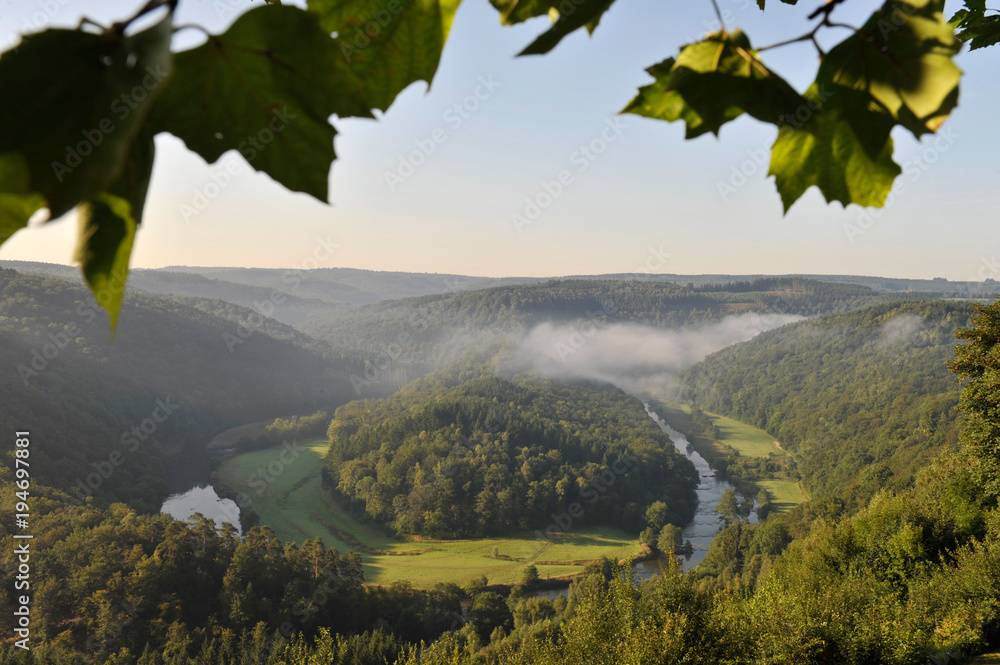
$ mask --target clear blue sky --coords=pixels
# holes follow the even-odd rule
[[[595,139],[648,78],[643,69],[675,53],[678,46],[716,28],[710,1],[618,0],[592,37],[576,33],[546,57],[513,57],[548,25],[544,17],[515,28],[502,27],[488,0],[466,0],[459,10],[432,89],[419,82],[406,90],[380,120],[336,120],[338,157],[331,172],[331,207],[287,190],[247,168],[200,213],[186,222],[180,210],[210,183],[213,169],[171,136],[161,136],[146,217],[132,260],[135,268],[182,264],[295,267],[312,254],[320,237],[340,244],[326,266],[486,275],[555,275],[635,271],[657,253],[670,256],[654,264],[658,273],[841,273],[962,279],[1000,276],[981,267],[1000,258],[997,135],[989,130],[1000,102],[1000,76],[995,49],[962,54],[958,61],[965,73],[959,108],[945,126],[953,137],[944,152],[897,133],[896,159],[920,177],[904,177],[905,189],[862,234],[848,234],[851,224],[860,229],[861,208],[826,204],[814,189],[784,215],[767,167],[753,168],[752,156],[768,149],[777,131],[745,117],[723,128],[721,137],[683,141],[683,126],[623,115],[621,135],[582,173],[572,154]],[[105,23],[130,14],[142,0],[0,0],[0,46],[7,49],[25,24],[74,25],[82,14]],[[805,16],[820,3],[802,0],[797,8],[778,3],[761,14],[754,0],[719,0],[729,27],[742,26],[757,46],[804,33]],[[22,231],[0,249],[0,258],[69,263],[77,224],[70,216],[49,225]],[[253,4],[244,0],[181,0],[179,22],[196,22],[218,31]],[[766,53],[766,62],[802,89],[810,81],[817,62],[811,46],[798,45]],[[518,232],[510,218],[565,169],[574,179],[534,223]],[[391,190],[384,176],[438,128],[447,138],[412,174]],[[458,127],[447,111],[477,90],[481,76],[500,84]],[[856,24],[879,3],[856,0],[838,10],[838,19]],[[724,201],[718,190],[743,163],[753,174]],[[926,151],[935,162],[922,168],[911,161]],[[198,39],[189,30],[179,40]]]

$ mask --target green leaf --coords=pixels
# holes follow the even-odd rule
[[[501,24],[506,25],[513,25],[535,17],[549,15],[552,10],[557,10],[561,0],[490,0],[491,4],[500,12]]]
[[[501,24],[506,25],[513,25],[540,16],[549,16],[554,24],[560,17],[560,9],[575,9],[575,3],[566,4],[565,0],[490,0],[492,5],[501,13]],[[603,13],[602,12],[586,22],[587,31],[592,34],[596,28]],[[604,11],[611,5],[610,1]]]
[[[13,192],[24,198],[30,191],[43,198],[55,220],[81,202],[105,190],[121,174],[132,142],[170,72],[171,15],[152,27],[127,38],[113,30],[97,34],[74,30],[50,30],[25,37],[19,47],[0,56],[0,90],[4,90],[0,110],[0,155],[5,155],[5,170],[10,168],[9,153],[20,154],[28,174],[27,186],[20,180],[15,193],[8,183],[2,186],[6,194],[5,217],[14,211],[14,217],[4,220],[5,233],[12,220],[23,219],[26,209],[37,209],[38,197],[13,203],[9,195]]]
[[[47,204],[41,195],[31,192],[29,184],[30,174],[25,158],[21,153],[0,154],[0,245],[20,229],[26,226],[31,216]]]
[[[772,151],[769,175],[774,174],[785,212],[812,186],[818,187],[828,202],[838,201],[846,207],[850,203],[881,208],[901,168],[892,160],[893,143],[889,134],[894,121],[885,111],[869,111],[868,121],[872,124],[867,140],[882,136],[882,145],[873,158],[846,118],[852,113],[862,113],[856,106],[867,103],[863,95],[835,97],[825,100],[819,97],[819,88],[815,86],[805,95],[817,110],[805,123],[788,123],[781,126]]]
[[[985,0],[965,0],[965,8],[958,10],[948,22],[950,27],[956,30],[956,37],[962,41],[970,43],[970,51],[994,45],[1000,42],[1000,15],[985,16],[986,7]]]
[[[988,16],[970,16],[961,23],[961,31],[955,35],[961,40],[970,43],[970,50],[975,50],[997,44],[1000,40],[1000,15],[992,15]]]
[[[371,116],[362,85],[347,66],[334,40],[321,28],[315,16],[299,8],[285,5],[262,5],[243,14],[222,35],[212,36],[200,47],[175,55],[176,79],[156,105],[149,121],[154,131],[169,131],[211,164],[228,150],[238,150],[255,170],[262,171],[290,190],[307,193],[322,201],[327,201],[329,168],[335,156],[333,145],[335,131],[328,121],[331,114]]]
[[[731,33],[716,33],[699,42],[684,47],[676,59],[671,58],[646,70],[656,80],[653,84],[640,88],[639,93],[622,112],[671,121],[683,120],[686,124],[686,138],[693,138],[709,132],[717,135],[722,125],[746,113],[759,120],[777,125],[787,116],[806,106],[806,100],[781,78],[768,70],[751,49],[749,41],[743,33],[738,31]]]
[[[948,23],[952,28],[953,30],[957,30],[968,20],[971,15],[968,9],[960,9],[949,19]],[[962,39],[961,34],[956,34],[957,38]]]
[[[518,55],[520,56],[545,54],[552,50],[563,38],[581,27],[588,26],[591,32],[614,0],[583,0],[579,2],[573,0],[569,3],[561,2],[555,7],[559,10],[559,15],[551,28],[537,38]],[[563,13],[562,8],[569,6],[573,10]]]
[[[640,88],[639,93],[621,112],[668,121],[684,120],[687,128],[686,137],[691,138],[701,135],[707,131],[701,118],[685,101],[679,92],[670,88],[670,77],[676,61],[673,57],[647,69],[648,73],[657,80],[653,84]]]
[[[461,0],[308,0],[308,9],[319,17],[323,28],[328,32],[337,34],[342,60],[349,63],[351,69],[363,82],[370,107],[385,111],[400,92],[413,82],[423,80],[430,84],[436,72],[453,19]]]
[[[137,228],[140,224],[152,169],[155,149],[151,132],[144,132],[133,142],[128,161],[122,175],[111,187],[78,207],[79,229],[75,259],[80,263],[81,270],[93,293],[98,304],[109,313],[112,335],[115,330],[127,279],[130,257]]]
[[[865,24],[862,29],[836,46],[823,58],[816,80],[817,84],[864,91],[885,108],[896,122],[904,126],[917,136],[935,131],[956,105],[961,72],[951,60],[961,47],[948,24],[944,22],[940,10],[943,3],[930,0],[888,0]]]

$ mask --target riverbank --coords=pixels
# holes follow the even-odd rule
[[[715,436],[710,436],[706,427],[697,423],[690,406],[664,403],[653,399],[650,406],[672,427],[683,434],[695,450],[742,495],[753,498],[762,489],[766,489],[771,498],[772,514],[785,512],[810,499],[801,486],[793,457],[768,433],[727,417],[702,411],[703,417],[698,419],[709,424]]]

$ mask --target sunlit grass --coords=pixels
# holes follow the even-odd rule
[[[772,512],[777,513],[785,512],[808,500],[808,498],[800,487],[798,482],[790,480],[762,480],[755,483],[760,487],[767,490],[770,494],[772,505]]]
[[[342,553],[358,551],[362,557],[366,582],[383,585],[407,579],[417,588],[428,588],[439,582],[465,584],[482,574],[492,583],[514,583],[520,581],[526,565],[535,564],[542,578],[562,577],[580,573],[585,565],[604,556],[619,559],[637,552],[638,542],[635,536],[614,528],[600,527],[570,531],[551,541],[531,533],[519,537],[451,540],[405,539],[390,537],[377,528],[357,523],[341,510],[322,491],[319,470],[328,445],[325,441],[309,441],[290,450],[278,447],[241,454],[228,459],[218,468],[219,480],[235,492],[244,492],[250,499],[250,506],[259,515],[261,524],[270,527],[282,541],[299,543],[319,535],[327,546],[335,547]],[[499,557],[493,557],[494,546]]]
[[[711,442],[713,448],[721,454],[726,454],[730,450],[747,457],[766,458],[773,454],[787,455],[771,435],[764,431],[730,418],[709,412],[705,412],[719,429],[720,437],[718,441]],[[798,481],[775,478],[755,481],[756,486],[767,490],[770,494],[774,513],[786,512],[809,499]],[[672,405],[664,404],[660,406],[661,414],[681,427],[692,427],[690,405]]]
[[[751,457],[767,458],[770,454],[780,451],[775,443],[775,439],[764,431],[727,417],[706,412],[713,422],[719,429],[721,442],[735,449],[739,454]]]

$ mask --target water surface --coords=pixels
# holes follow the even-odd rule
[[[199,513],[214,520],[218,528],[222,528],[223,523],[228,522],[235,527],[240,536],[242,536],[239,518],[239,508],[233,500],[220,498],[212,485],[204,485],[190,489],[186,492],[170,495],[164,502],[160,512],[166,513],[179,520],[186,521],[195,513]]]
[[[733,488],[731,484],[718,477],[707,461],[696,451],[684,435],[667,424],[646,404],[645,407],[648,414],[671,439],[678,450],[693,463],[699,475],[699,483],[696,489],[698,504],[693,520],[682,531],[683,540],[692,542],[694,552],[690,558],[682,560],[682,570],[690,570],[704,559],[711,541],[724,525],[724,520],[715,510],[724,491]]]

